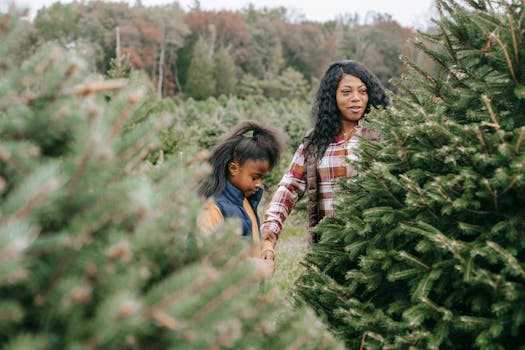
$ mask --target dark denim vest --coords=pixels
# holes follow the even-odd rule
[[[244,194],[237,188],[228,181],[227,181],[225,190],[223,191],[215,197],[215,201],[222,214],[225,219],[229,217],[236,217],[241,219],[242,224],[243,236],[247,236],[251,238],[252,226],[252,221],[243,206]],[[260,226],[259,215],[258,217],[257,209],[258,205],[261,200],[263,194],[263,190],[261,187],[255,194],[247,198],[253,209],[255,214],[258,226]]]

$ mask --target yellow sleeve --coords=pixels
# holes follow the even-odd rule
[[[223,216],[220,210],[213,200],[214,199],[208,199],[204,204],[197,218],[197,224],[199,228],[202,232],[206,234],[210,234],[220,223],[224,222]]]

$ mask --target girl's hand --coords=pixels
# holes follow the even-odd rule
[[[265,260],[261,258],[250,258],[256,269],[258,278],[264,278],[272,275],[274,271],[275,267],[274,262],[273,260]]]
[[[261,258],[264,260],[270,260],[273,262],[275,259],[275,253],[273,249],[264,249],[261,254]]]

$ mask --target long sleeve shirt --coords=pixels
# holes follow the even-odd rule
[[[356,171],[352,166],[351,161],[357,160],[356,151],[358,147],[361,134],[361,128],[357,127],[354,135],[348,140],[342,137],[335,138],[333,142],[329,144],[320,162],[316,167],[318,181],[319,209],[321,218],[334,215],[334,195],[338,188],[336,179],[343,177],[353,177],[357,175]],[[279,184],[277,189],[265,213],[261,232],[268,230],[278,236],[282,230],[283,222],[290,213],[295,205],[304,195],[306,186],[305,165],[305,157],[302,143],[296,151],[293,157],[290,165]]]

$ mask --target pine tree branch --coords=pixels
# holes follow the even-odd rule
[[[402,91],[405,95],[409,96],[414,103],[419,104],[420,102],[419,97],[406,87],[401,82],[394,78],[392,79],[392,83],[401,93]]]
[[[255,283],[250,279],[244,279],[241,283],[235,284],[222,291],[220,295],[216,297],[202,309],[192,318],[192,322],[198,322],[202,320],[221,305],[226,301],[231,300],[236,295],[249,285]]]
[[[42,187],[42,189],[29,199],[22,208],[21,208],[13,215],[17,219],[21,219],[27,216],[32,213],[34,208],[47,197],[50,193],[56,189],[58,185],[57,181],[52,179],[46,184]]]
[[[151,317],[155,320],[160,327],[166,328],[173,331],[181,328],[181,321],[177,320],[169,315],[164,311],[159,309],[155,309],[151,311],[150,316]]]
[[[472,7],[479,10],[486,11],[486,7],[483,3],[477,2],[470,0],[466,0],[467,3]]]
[[[405,251],[401,251],[399,254],[401,257],[411,261],[422,267],[427,271],[431,271],[433,269],[416,258],[412,256]]]
[[[519,275],[523,277],[525,277],[525,272],[516,258],[503,248],[495,242],[491,241],[487,241],[486,245],[498,253],[502,258],[504,262],[508,265]]]
[[[471,274],[473,263],[475,257],[471,255],[468,260],[467,263],[467,264],[464,277],[465,282],[469,283],[471,279]]]
[[[488,319],[479,317],[467,316],[462,316],[458,317],[458,320],[464,323],[471,324],[479,324],[490,325],[491,323],[492,322]]]
[[[441,314],[445,313],[444,312],[440,307],[433,302],[427,297],[423,296],[421,296],[420,299],[423,303],[430,307],[438,313]]]
[[[510,30],[511,34],[514,52],[514,57],[517,64],[519,61],[518,51],[518,47],[514,25],[513,16],[512,16],[514,12],[511,9],[508,3],[504,1],[504,5],[506,8],[508,13],[507,14],[509,21]]]
[[[386,184],[383,178],[379,177],[377,177],[378,182],[381,184],[389,196],[397,203],[399,207],[404,207],[404,204],[395,197],[395,196],[390,190]]]
[[[501,193],[501,195],[502,195],[511,189],[516,183],[520,178],[521,176],[519,175],[514,178],[513,179],[504,189]]]
[[[193,283],[181,289],[174,294],[169,295],[164,298],[153,307],[151,313],[158,309],[160,310],[167,309],[171,305],[177,302],[187,294],[200,290],[217,281],[220,277],[220,273],[227,273],[231,272],[235,266],[239,264],[241,260],[247,258],[248,251],[245,251],[236,256],[231,258],[226,265],[222,267],[219,273],[211,273],[197,280]],[[228,241],[224,242],[221,247],[230,250],[239,238],[233,235],[232,235]]]
[[[498,197],[497,190],[495,191],[491,186],[488,180],[486,179],[484,179],[484,183],[489,192],[490,192],[493,199],[493,204],[496,211],[498,210]]]
[[[525,126],[520,128],[522,129],[521,130],[516,143],[514,150],[517,155],[518,153],[519,155],[520,151],[521,144],[524,138],[525,134]]]
[[[66,199],[66,205],[69,206],[69,204],[76,193],[78,184],[86,168],[88,162],[91,157],[92,152],[87,151],[85,155],[81,158],[79,163],[76,167],[76,170],[71,179],[68,193]],[[88,150],[91,148],[88,146]],[[90,144],[91,147],[91,141]]]
[[[92,82],[87,83],[74,87],[72,93],[80,97],[85,95],[94,94],[107,91],[118,90],[122,89],[128,82],[124,79],[111,79],[113,80],[108,80]]]
[[[483,136],[481,130],[482,126],[478,126],[480,127],[476,128],[476,136],[485,152],[485,153],[489,153],[488,149],[487,148],[486,144],[484,141]]]
[[[489,112],[489,114],[493,122],[494,127],[499,130],[501,128],[500,125],[492,108],[490,99],[484,94],[483,96],[482,94],[482,98]]]
[[[120,115],[114,125],[110,133],[110,137],[113,137],[121,130],[124,123],[132,113],[131,113],[137,104],[141,99],[142,98],[141,94],[137,93],[134,93],[128,100],[128,102]]]
[[[511,75],[514,82],[517,84],[519,83],[515,74],[511,60],[505,44],[502,42],[498,35],[495,34],[495,32],[491,32],[493,33],[490,33],[490,37],[495,39],[496,41],[502,49]]]
[[[360,346],[359,350],[364,350],[365,342],[367,334],[367,332],[364,332],[362,337]]]
[[[131,173],[132,170],[146,158],[149,153],[149,149],[145,148],[140,151],[134,158],[127,162],[124,168],[124,171],[121,173],[122,175]]]
[[[68,266],[70,261],[76,256],[77,252],[73,250],[69,250],[66,254],[61,257],[60,262],[56,265],[57,267],[52,275],[49,279],[44,287],[44,289],[40,291],[35,298],[34,303],[34,307],[41,307],[45,302],[47,295],[54,285],[56,281],[60,278]]]
[[[395,131],[391,131],[391,133],[396,141],[398,145],[398,149],[401,151],[403,148],[404,144],[400,139],[396,132]],[[403,160],[405,164],[409,170],[412,170],[412,166],[411,166],[407,156],[406,157],[406,153],[403,153],[404,157],[403,156]]]
[[[18,174],[18,176],[22,176],[27,175],[27,169],[24,169],[24,166],[13,157],[11,152],[0,145],[0,161],[4,162],[10,167],[14,169]],[[34,147],[34,151],[35,155],[39,152],[38,148]],[[27,153],[26,156],[30,156]]]

